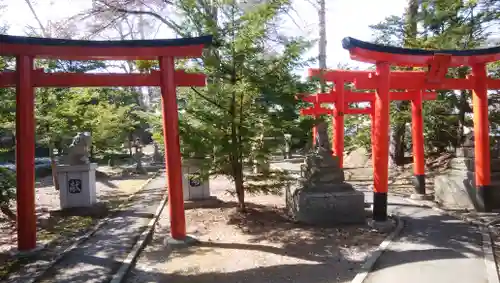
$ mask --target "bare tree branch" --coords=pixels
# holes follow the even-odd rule
[[[42,31],[42,35],[45,37],[50,37],[50,36],[47,32],[44,25],[43,25],[34,8],[30,0],[25,0],[25,2],[28,6],[31,12],[38,24],[41,31]]]

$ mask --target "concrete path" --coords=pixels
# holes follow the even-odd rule
[[[405,226],[400,236],[396,238],[377,261],[373,269],[363,283],[420,283],[424,282],[455,283],[488,283],[487,274],[482,251],[482,237],[478,228],[455,218],[443,215],[429,208],[418,207],[397,196],[389,196],[389,211],[398,215],[405,221]],[[291,164],[284,162],[276,162],[273,167],[295,171],[299,169],[299,164]],[[372,203],[372,192],[365,189],[365,198],[367,203]]]
[[[74,283],[93,282],[107,282],[118,269],[139,236],[153,216],[165,193],[165,176],[163,174],[153,180],[131,200],[130,205],[127,205],[123,210],[101,227],[98,231],[79,247],[71,251],[47,271],[38,282],[50,282],[55,283],[70,282]]]
[[[401,234],[388,248],[377,261],[364,283],[395,283],[399,282],[412,283],[432,282],[447,283],[487,283],[486,267],[484,262],[482,248],[482,238],[478,228],[451,217],[440,214],[431,209],[413,206],[402,198],[389,196],[390,211],[400,216],[405,222],[405,226]],[[367,199],[372,195],[367,192]]]

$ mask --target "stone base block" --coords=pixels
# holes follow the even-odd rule
[[[57,166],[57,179],[60,189],[60,205],[61,209],[77,208],[92,207],[97,202],[96,183],[96,175],[97,163],[88,163],[90,164],[74,165],[61,165]]]
[[[446,174],[435,177],[434,184],[434,195],[435,199],[439,204],[448,209],[462,209],[483,211],[482,204],[479,200],[475,184],[475,176],[474,172],[469,171],[449,170]],[[492,204],[493,208],[500,208],[500,192],[493,188],[491,197],[493,198]]]
[[[199,244],[200,242],[199,240],[192,236],[188,235],[183,239],[175,239],[170,236],[167,236],[164,241],[164,246],[168,246],[172,248],[172,249],[185,248],[195,245]]]
[[[210,199],[210,182],[202,176],[204,174],[201,163],[203,161],[194,159],[192,160],[183,160],[182,168],[183,178],[183,197],[185,201],[200,200],[206,199]]]
[[[425,194],[421,194],[415,193],[410,195],[410,199],[415,200],[433,200],[434,198],[434,196],[433,195]]]
[[[371,219],[367,221],[369,222],[368,223],[369,227],[380,232],[386,233],[391,231],[395,228],[396,224],[392,219],[388,219],[387,221],[375,221]]]
[[[98,202],[89,207],[73,207],[57,210],[53,210],[49,211],[51,217],[63,217],[78,216],[83,217],[102,218],[106,216],[110,213],[109,207],[103,202]]]
[[[364,197],[364,193],[353,190],[346,192],[310,192],[299,189],[294,189],[289,186],[286,190],[286,205],[289,213],[296,221],[314,225],[323,225],[325,226],[337,224],[365,223],[366,219]]]
[[[22,258],[31,257],[35,255],[39,252],[45,248],[45,245],[37,244],[34,249],[23,251],[21,251],[16,248],[13,249],[8,252],[10,255],[18,258]]]

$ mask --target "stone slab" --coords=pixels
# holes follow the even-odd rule
[[[453,158],[450,162],[450,167],[451,169],[460,170],[475,171],[475,162],[474,157],[455,157],[457,158]],[[495,159],[491,159],[490,164],[491,168],[491,172],[500,172],[500,159],[494,158]]]
[[[477,205],[474,182],[473,172],[455,170],[451,170],[442,175],[436,176],[434,180],[434,191],[435,200],[444,207],[451,209],[475,209]]]
[[[57,171],[60,172],[77,172],[86,171],[95,170],[98,168],[98,164],[96,163],[87,163],[89,164],[73,165],[64,165],[66,164],[61,165],[57,165]]]
[[[286,188],[286,205],[289,213],[296,221],[314,225],[330,225],[341,224],[364,223],[366,220],[364,201],[364,194],[355,190],[344,192],[311,192],[300,189],[295,189],[291,186]]]
[[[447,209],[478,209],[480,206],[477,201],[477,193],[475,183],[475,173],[470,171],[448,170],[445,174],[436,176],[434,180],[434,194],[435,200]],[[492,183],[493,208],[500,208],[500,183]]]

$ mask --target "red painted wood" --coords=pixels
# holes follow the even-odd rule
[[[309,116],[328,115],[333,115],[334,111],[334,109],[330,109],[324,108],[320,107],[322,108],[308,108],[300,109],[300,114],[303,116]]]
[[[373,147],[374,183],[374,192],[379,193],[388,193],[388,167],[389,145],[390,107],[389,93],[390,77],[390,67],[389,63],[377,63],[377,71],[378,85],[376,97],[374,104],[375,129],[373,139]]]
[[[99,47],[77,46],[56,46],[44,45],[22,44],[8,44],[2,43],[0,46],[0,55],[5,56],[27,55],[39,58],[45,58],[71,60],[89,60],[93,59],[98,60],[156,60],[161,56],[167,56],[183,58],[188,58],[201,57],[204,45],[173,46],[153,47]]]
[[[333,115],[335,111],[334,109],[330,109],[321,107],[317,108],[318,107],[312,107],[310,108],[305,108],[300,110],[300,114],[304,116],[328,115]],[[352,115],[361,114],[371,114],[373,110],[369,107],[365,108],[346,108],[343,113],[346,114],[354,114]]]
[[[487,78],[486,81],[486,85],[488,89],[493,90],[500,90],[500,80],[498,79]]]
[[[433,83],[440,83],[442,79],[444,79],[446,74],[447,74],[450,63],[452,56],[448,54],[438,54],[434,55],[429,65],[427,75],[427,81]]]
[[[160,86],[160,71],[153,71],[149,74],[140,74],[104,73],[44,73],[43,70],[34,70],[32,76],[33,83],[35,87],[96,87],[119,86]],[[175,79],[175,85],[179,87],[192,86],[197,86],[201,87],[206,85],[206,77],[204,74],[192,73],[187,73],[183,70],[176,70],[174,75]],[[16,72],[4,72],[0,74],[0,87],[11,87],[15,86],[16,78]]]
[[[178,123],[179,125],[176,91],[174,73],[175,71],[174,58],[170,57],[162,57],[160,60],[160,70],[163,122],[165,150],[169,203],[170,214],[171,234],[172,238],[182,240],[186,238],[186,227],[184,205],[182,179],[182,171],[180,147]]]
[[[411,125],[412,129],[412,146],[414,165],[414,174],[418,176],[419,175],[424,175],[425,173],[424,139],[424,132],[422,109],[422,95],[416,96],[411,102],[412,121]]]
[[[468,90],[474,88],[474,82],[472,78],[466,79],[444,79],[439,83],[435,84],[427,82],[427,72],[419,71],[393,71],[390,73],[391,83],[390,88],[393,89],[418,90],[422,89],[445,90],[451,90],[455,89],[460,90],[464,89]],[[346,81],[353,82],[358,89],[376,89],[377,83],[374,76],[375,72],[371,71],[332,70],[330,70],[324,73],[325,80],[332,82],[341,78]],[[500,89],[500,80],[497,79],[487,78],[486,82],[488,89]],[[319,76],[319,69],[309,69],[309,76]]]
[[[445,90],[454,90],[471,89],[475,83],[471,80],[467,79],[443,79],[440,83],[436,84],[432,84],[427,82],[424,74],[415,74],[415,76],[410,79],[404,76],[391,76],[390,89],[417,89],[415,90],[422,89]],[[375,78],[365,77],[360,77],[355,80],[354,84],[356,88],[361,89],[375,89],[377,86],[377,81]]]
[[[491,182],[490,154],[489,139],[488,103],[487,89],[485,85],[485,81],[487,77],[487,72],[485,64],[477,64],[472,66],[472,69],[476,84],[473,89],[472,101],[473,105],[473,114],[475,154],[475,183],[476,187],[489,186]]]
[[[342,80],[337,80],[335,83],[335,89],[337,101],[335,105],[333,132],[334,130],[333,139],[333,145],[334,149],[333,151],[337,157],[339,161],[339,167],[343,168],[344,139],[344,132],[345,128],[344,119],[344,111],[347,105],[344,101],[345,95],[344,90],[345,92],[344,81]]]
[[[368,108],[351,108],[345,109],[344,113],[346,114],[357,115],[369,114],[373,113],[373,109],[370,107],[366,107]]]
[[[306,102],[313,103],[316,101],[320,103],[337,103],[337,93],[333,91],[329,93],[323,93],[312,95],[302,95],[296,96],[301,100]],[[369,92],[365,93],[359,92],[345,91],[344,101],[350,103],[359,102],[369,102],[374,101],[375,97],[375,92]],[[390,98],[392,101],[407,100],[411,100],[419,95],[419,91],[415,90],[412,90],[404,92],[390,92]],[[438,95],[434,92],[425,92],[423,99],[426,100],[435,100]]]
[[[33,250],[36,246],[36,225],[35,202],[35,172],[34,168],[35,146],[34,89],[32,85],[32,72],[34,60],[31,56],[18,56],[16,59],[16,67],[18,71],[15,78],[17,82],[16,94],[16,151],[17,209],[17,220],[18,250],[23,251]]]
[[[427,67],[430,63],[432,61],[433,55],[420,55],[392,54],[374,51],[358,48],[353,48],[349,50],[351,59],[362,62],[370,63],[383,62],[390,62],[391,65],[406,66],[416,66],[414,67],[422,66]],[[500,53],[495,54],[466,56],[453,56],[450,61],[450,66],[461,66],[466,65],[470,66],[476,64],[482,64],[490,62],[500,61]]]

